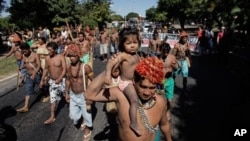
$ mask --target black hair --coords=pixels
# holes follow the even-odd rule
[[[170,43],[164,42],[163,43],[160,48],[161,52],[161,54],[159,58],[162,58],[164,61],[166,59],[166,55],[165,54],[170,52],[171,48],[169,44]]]
[[[119,49],[121,52],[125,51],[124,47],[124,43],[126,40],[128,35],[136,35],[137,37],[138,43],[140,48],[141,41],[140,43],[140,36],[138,30],[136,28],[128,27],[127,28],[123,28],[119,33]]]
[[[41,39],[45,44],[46,42],[46,38],[44,37],[40,37],[37,39]]]
[[[134,71],[134,81],[136,82],[140,82],[144,80],[146,78],[142,76],[136,71]]]
[[[30,48],[30,46],[26,43],[21,43],[20,45],[20,49],[23,50],[29,50]]]
[[[47,48],[50,47],[54,50],[57,50],[58,48],[58,44],[55,42],[50,42],[47,44]]]

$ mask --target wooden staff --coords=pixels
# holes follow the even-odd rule
[[[72,39],[73,42],[74,40],[74,39],[72,35],[71,30],[68,23],[67,19],[65,19],[65,22],[69,31],[70,36]]]
[[[17,89],[16,90],[20,89],[19,88],[19,70],[18,68],[17,75],[17,87],[16,85]]]

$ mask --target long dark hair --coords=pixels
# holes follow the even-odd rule
[[[141,45],[139,32],[136,28],[132,27],[125,27],[127,28],[123,28],[119,33],[119,49],[121,52],[125,51],[124,44],[124,43],[126,40],[128,35],[136,35],[137,37],[137,38],[139,45],[140,48],[140,44]]]

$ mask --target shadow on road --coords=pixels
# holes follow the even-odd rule
[[[226,67],[217,63],[217,60],[215,56],[193,56],[192,60],[195,65],[190,68],[189,78],[195,80],[196,85],[192,86],[189,86],[189,96],[187,97],[181,94],[181,87],[176,87],[175,92],[175,104],[171,110],[174,122],[172,122],[174,128],[173,132],[173,136],[175,140],[182,141],[191,141],[196,140],[209,141],[214,140],[212,141],[228,140],[233,138],[233,134],[236,128],[250,127],[249,118],[246,113],[249,106],[249,94],[246,93],[247,87],[246,83],[249,84],[249,82],[244,82],[244,79],[240,79],[241,77],[232,73],[234,68],[233,64],[237,63],[230,59],[230,66]]]
[[[17,136],[16,131],[14,127],[5,123],[5,119],[9,118],[16,115],[17,114],[15,109],[14,108],[10,106],[7,106],[3,108],[0,111],[0,140],[3,141],[15,141],[17,140]]]

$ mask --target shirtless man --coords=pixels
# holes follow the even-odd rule
[[[109,45],[108,33],[104,27],[103,31],[101,31],[99,36],[100,44],[100,54],[103,61],[104,62],[106,62],[108,58],[108,43]]]
[[[35,84],[39,84],[40,83],[40,79],[41,77],[39,73],[38,73],[40,69],[40,61],[38,55],[30,50],[30,46],[26,43],[22,43],[20,46],[20,50],[21,49],[23,54],[23,58],[24,66],[23,66],[26,70],[27,71],[25,75],[25,80],[26,78],[25,85],[26,94],[25,97],[25,102],[23,107],[19,109],[17,109],[17,112],[28,112],[29,110],[29,106],[30,96],[34,94],[34,90]]]
[[[84,64],[88,64],[90,60],[90,50],[91,48],[89,40],[86,40],[86,37],[84,33],[83,32],[79,32],[81,33],[78,33],[78,38],[76,42],[76,44],[80,46],[82,54],[81,59],[80,57],[81,62],[86,63]]]
[[[37,42],[31,45],[31,48],[36,50],[37,55],[38,54],[41,64],[41,69],[44,70],[45,66],[45,62],[46,64],[45,60],[46,56],[48,56],[49,53],[46,47],[46,38],[44,37],[39,37]],[[42,93],[44,97],[42,101],[42,102],[46,102],[49,101],[49,94],[47,86],[48,87],[47,85],[46,88],[45,86],[42,90]]]
[[[114,27],[113,26],[112,31],[110,38],[110,50],[111,56],[114,52],[115,53],[119,51],[118,49],[118,45],[119,39],[118,33]]]
[[[83,136],[84,141],[86,141],[90,140],[91,134],[90,126],[91,128],[92,126],[92,116],[91,114],[86,107],[91,104],[91,102],[86,100],[85,99],[84,93],[85,93],[88,82],[88,79],[93,79],[93,72],[90,66],[86,64],[84,64],[80,62],[81,50],[79,46],[75,44],[72,44],[68,46],[68,48],[66,52],[66,56],[70,58],[71,62],[71,64],[67,65],[67,69],[66,76],[67,76],[66,81],[66,93],[65,98],[67,102],[69,102],[70,106],[69,110],[70,114],[69,115],[72,120],[73,120],[75,125],[76,125],[81,117],[83,117],[83,122],[81,125],[81,129],[83,130],[84,138]]]
[[[103,102],[114,101],[118,109],[117,113],[117,117],[119,137],[119,141],[151,141],[155,139],[157,128],[161,129],[163,135],[167,141],[172,141],[171,137],[170,128],[170,124],[167,118],[167,106],[165,98],[160,95],[156,94],[157,83],[161,83],[164,76],[163,67],[163,62],[155,57],[149,57],[141,60],[137,65],[135,70],[134,85],[135,86],[139,101],[138,106],[137,116],[139,126],[141,129],[143,134],[141,136],[137,136],[130,127],[129,109],[130,105],[128,100],[126,97],[118,87],[109,88],[109,90],[106,90],[103,88],[105,84],[102,80],[106,72],[104,72],[95,77],[91,84],[89,85],[85,94],[86,98],[90,100]]]
[[[50,117],[43,123],[47,125],[53,123],[55,120],[55,113],[56,107],[58,103],[61,99],[61,96],[64,94],[65,90],[65,80],[66,68],[66,64],[65,57],[61,54],[57,54],[58,44],[54,42],[49,42],[47,45],[48,53],[49,51],[49,56],[46,56],[45,61],[46,61],[44,70],[43,71],[42,80],[40,84],[41,89],[42,88],[46,80],[46,76],[49,74],[50,79],[48,80],[50,97],[50,104],[51,102],[50,109],[51,110]]]
[[[176,57],[172,54],[170,54],[170,52],[171,48],[169,44],[165,42],[164,41],[161,47],[162,58],[164,63],[164,71],[165,77],[163,81],[163,87],[165,96],[169,104],[169,109],[170,109],[172,105],[171,104],[174,94],[174,87],[175,83],[174,82],[173,76],[174,70],[175,72],[178,67]],[[170,110],[168,110],[168,119],[170,119]]]
[[[21,71],[19,72],[21,76],[20,75],[21,81],[18,85],[18,87],[21,86],[23,86],[24,82],[25,75],[26,71],[26,68],[25,70],[23,66],[24,64],[24,63],[22,59],[22,55],[20,47],[20,45],[22,42],[20,35],[19,35],[16,33],[14,33],[12,42],[13,42],[14,45],[12,46],[10,51],[5,55],[6,60],[9,56],[14,55],[15,58],[18,66],[18,69]]]
[[[189,48],[188,42],[188,34],[184,31],[183,30],[180,34],[180,38],[179,42],[177,42],[174,46],[172,53],[176,57],[179,68],[175,71],[174,75],[174,79],[179,73],[182,73],[183,79],[183,92],[187,97],[187,85],[188,71],[190,66],[190,62],[191,52]]]
[[[151,39],[150,38],[149,45],[148,49],[147,54],[151,56],[159,56],[160,54],[160,46],[161,46],[163,42],[160,40],[158,32],[154,32],[153,35],[153,39]]]

